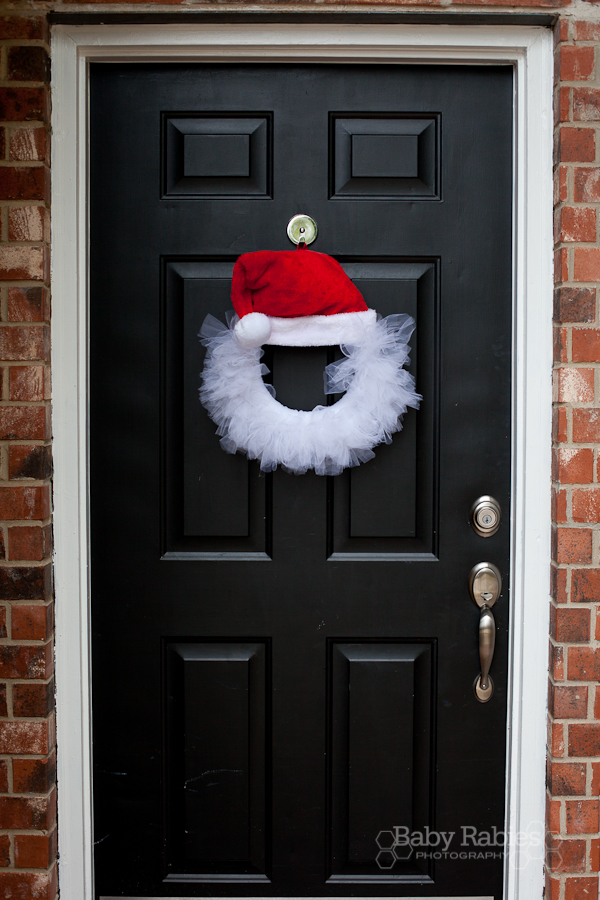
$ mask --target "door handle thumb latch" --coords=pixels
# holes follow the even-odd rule
[[[473,688],[476,697],[480,702],[484,703],[490,700],[494,691],[493,681],[489,673],[493,658],[495,646],[495,621],[492,609],[500,595],[502,587],[502,580],[500,572],[495,565],[486,562],[477,564],[471,571],[469,578],[469,588],[473,600],[480,610],[479,628],[478,632],[479,640],[480,673],[474,681]]]

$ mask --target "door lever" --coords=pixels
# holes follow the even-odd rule
[[[483,703],[489,701],[493,695],[494,687],[493,681],[489,673],[493,658],[495,643],[495,621],[492,611],[492,607],[500,596],[502,585],[501,574],[495,565],[486,562],[477,564],[471,571],[469,578],[469,588],[473,600],[480,610],[479,635],[480,674],[476,677],[473,687],[476,698]]]
[[[495,620],[492,611],[487,605],[483,605],[480,610],[479,633],[479,650],[481,673],[476,679],[474,686],[475,695],[481,702],[485,702],[491,698],[494,688],[493,682],[489,673],[493,657],[495,645]]]

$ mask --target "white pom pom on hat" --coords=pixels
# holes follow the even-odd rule
[[[271,335],[271,324],[268,316],[259,312],[251,312],[241,318],[235,325],[234,332],[238,342],[243,348],[255,348],[260,346],[268,341]]]

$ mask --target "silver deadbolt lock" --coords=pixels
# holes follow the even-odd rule
[[[471,524],[476,533],[482,537],[489,537],[495,534],[499,529],[501,522],[501,509],[499,503],[492,497],[488,495],[483,495],[476,500],[471,508],[470,517]]]

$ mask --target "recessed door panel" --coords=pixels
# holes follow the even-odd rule
[[[202,325],[207,315],[223,320],[230,305],[229,295],[233,262],[173,262],[165,259],[164,295],[163,370],[164,483],[165,489],[163,510],[165,553],[193,556],[226,553],[266,557],[270,538],[269,481],[259,475],[244,456],[224,452],[215,433],[216,428],[199,402],[200,376],[204,359],[204,349],[199,338]]]
[[[417,858],[414,853],[390,850],[386,836],[397,828],[415,831],[432,827],[432,800],[435,783],[435,762],[432,751],[432,735],[435,731],[434,672],[435,643],[380,643],[367,641],[352,643],[331,642],[329,664],[331,690],[330,715],[331,777],[331,881],[383,881],[391,876],[398,880],[428,880],[431,866]]]
[[[192,643],[170,642],[165,645],[165,759],[166,863],[170,870],[168,881],[199,879],[223,872],[266,880],[267,810],[267,723],[265,713],[269,687],[267,683],[267,647],[264,642],[196,642]]]

